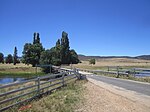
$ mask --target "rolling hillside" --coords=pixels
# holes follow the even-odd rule
[[[79,54],[78,56],[80,60],[85,60],[83,61],[88,60],[93,58],[95,59],[99,59],[106,58],[104,59],[109,58],[123,58],[136,59],[149,60],[150,60],[150,55],[143,55],[134,57],[126,56],[87,56]]]

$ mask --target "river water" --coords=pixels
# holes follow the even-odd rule
[[[140,74],[135,74],[136,77],[150,77],[150,73],[138,73]]]
[[[25,79],[26,78],[19,78],[7,77],[3,77],[1,78],[0,79],[0,84],[5,84],[12,83],[17,81],[21,81]]]

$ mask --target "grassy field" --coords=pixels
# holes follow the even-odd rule
[[[36,69],[37,68],[30,66],[32,65],[26,65],[21,63],[21,64],[14,65],[12,64],[0,64],[0,72],[6,72],[17,73],[15,72],[22,73],[35,73]]]
[[[22,76],[23,77],[27,77],[33,75],[31,76],[44,75],[41,71],[42,71],[41,68],[37,68],[38,74],[36,74],[36,67],[32,67],[31,65],[26,65],[21,63],[21,64],[14,65],[12,64],[0,64],[0,75],[1,77],[6,76],[10,76],[17,77]]]
[[[96,60],[96,64],[95,65],[91,65],[90,66],[89,61],[82,61],[82,63],[72,65],[73,67],[78,68],[92,70],[104,70],[108,71],[108,66],[111,67],[119,66],[120,67],[125,70],[125,69],[138,68],[150,68],[150,60],[144,60],[136,59],[120,58],[103,58],[105,59],[100,59]],[[120,78],[132,80],[144,82],[146,82],[150,83],[150,77],[135,77],[131,75],[128,76],[130,77],[122,76],[118,77]],[[117,77],[116,73],[115,75],[111,74],[106,74],[96,73],[99,75],[103,75],[111,77]],[[116,70],[116,68],[110,68],[109,70],[111,71],[112,70]]]
[[[136,59],[120,58],[103,58],[105,59],[100,59],[96,60],[96,64],[94,65],[89,65],[89,62],[87,61],[80,61],[83,63],[75,64],[72,66],[74,67],[86,69],[90,69],[92,70],[95,69],[93,70],[99,69],[103,69],[103,70],[107,69],[108,66],[118,66],[126,68],[134,68],[132,67],[141,68],[150,68],[150,60],[144,60]]]

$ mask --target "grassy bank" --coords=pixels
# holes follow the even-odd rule
[[[14,65],[12,64],[0,64],[0,77],[30,77],[41,76],[45,74],[43,72],[42,74],[42,69],[38,67],[39,68],[33,67],[30,65],[26,65],[21,63],[21,64]]]
[[[85,81],[78,81],[74,82],[74,81],[72,82],[66,86],[60,89],[55,91],[51,94],[43,97],[43,98],[36,100],[33,101],[27,104],[26,104],[25,108],[13,108],[9,110],[5,111],[7,112],[11,111],[12,112],[43,112],[73,112],[79,107],[80,103],[83,99],[82,97],[83,89],[84,89],[83,84],[87,82]]]

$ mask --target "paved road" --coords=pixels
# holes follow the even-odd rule
[[[104,82],[105,83],[112,84],[112,85],[127,89],[128,90],[135,91],[135,92],[150,96],[150,84],[138,83],[139,82],[125,80],[114,78],[107,77],[94,75],[87,75],[87,77],[100,81]]]

